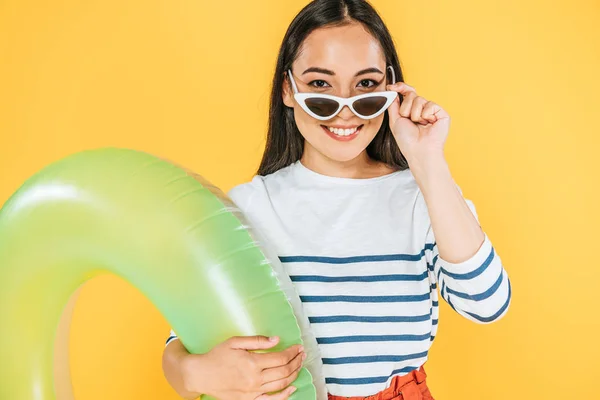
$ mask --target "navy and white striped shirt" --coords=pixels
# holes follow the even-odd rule
[[[410,170],[396,172],[386,176],[368,179],[337,178],[319,175],[298,162],[266,177],[256,176],[252,181],[233,188],[228,195],[243,212],[254,229],[259,231],[278,255],[296,288],[317,340],[323,363],[323,371],[329,393],[341,396],[367,396],[385,389],[393,376],[405,374],[424,365],[438,326],[438,292],[462,316],[479,323],[489,323],[505,315],[510,302],[510,283],[502,264],[487,235],[481,248],[469,259],[459,264],[448,263],[439,257],[425,202]],[[477,218],[473,203],[467,199],[468,205]]]

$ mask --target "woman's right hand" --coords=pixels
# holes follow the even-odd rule
[[[285,400],[297,389],[290,385],[297,377],[306,356],[301,345],[294,345],[280,352],[264,353],[250,352],[256,350],[267,350],[277,345],[279,338],[271,338],[260,336],[250,336],[248,337],[233,337],[216,346],[209,352],[205,354],[188,354],[181,360],[181,371],[184,384],[188,391],[202,393],[223,400]],[[269,395],[272,392],[280,392]]]

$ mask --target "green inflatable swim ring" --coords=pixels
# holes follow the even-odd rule
[[[279,345],[270,351],[279,351],[294,344],[303,344],[308,355],[303,369],[294,384],[298,388],[291,399],[326,399],[326,393],[316,341],[309,329],[308,319],[302,314],[300,300],[277,258],[252,230],[241,212],[224,193],[201,177],[167,161],[142,152],[125,149],[99,149],[80,152],[53,163],[26,181],[0,210],[0,399],[73,400],[66,348],[72,301],[77,290],[85,281],[103,273],[112,273],[127,281],[149,299],[164,317],[191,353],[205,353],[228,337],[240,335],[278,335],[281,339]]]

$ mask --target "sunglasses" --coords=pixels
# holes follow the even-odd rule
[[[290,68],[288,72],[294,93],[294,97],[304,111],[313,117],[319,120],[327,120],[335,117],[346,105],[357,116],[362,119],[371,119],[376,117],[383,113],[393,102],[398,95],[396,91],[384,91],[368,93],[346,98],[339,97],[331,95],[315,93],[299,93]],[[386,68],[391,72],[392,80],[392,84],[396,83],[394,70],[391,65]]]

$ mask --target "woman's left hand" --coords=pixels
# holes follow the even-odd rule
[[[409,164],[425,160],[433,156],[443,156],[443,147],[449,132],[450,118],[447,112],[438,105],[417,95],[415,89],[403,82],[399,82],[393,85],[388,85],[386,89],[398,92],[404,97],[401,106],[399,96],[388,109],[390,127],[399,147]]]

